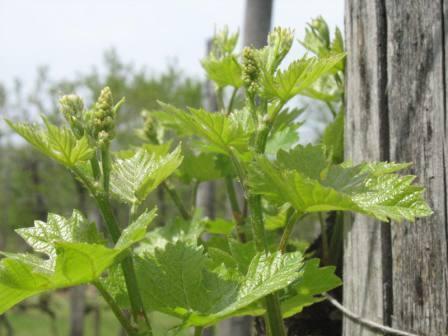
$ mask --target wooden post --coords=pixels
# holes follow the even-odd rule
[[[273,4],[273,0],[246,0],[245,16],[244,23],[244,33],[243,42],[245,46],[252,46],[256,48],[260,48],[266,45],[267,41],[267,36],[271,29],[272,14]]]
[[[446,136],[446,76],[444,11],[446,7],[442,0],[346,0],[346,17],[347,63],[345,138],[346,148],[346,158],[355,162],[370,160],[385,160],[415,163],[410,171],[427,188],[426,197],[434,211],[434,216],[413,222],[382,224],[362,216],[354,216],[354,223],[346,223],[344,267],[344,305],[355,313],[372,320],[423,336],[442,336],[448,333],[447,207],[445,158],[447,153],[444,144]],[[346,319],[344,323],[344,336],[363,336],[380,335]]]

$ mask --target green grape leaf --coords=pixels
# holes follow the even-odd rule
[[[305,110],[304,108],[302,109],[295,108],[291,109],[285,108],[280,111],[277,115],[272,126],[272,132],[280,131],[286,128],[296,130],[304,123],[300,122],[296,122],[299,117]],[[276,104],[269,104],[269,114],[272,115],[273,111],[270,109],[275,109]]]
[[[321,143],[327,148],[330,153],[332,162],[335,163],[339,163],[343,162],[344,156],[344,112],[342,109],[336,116],[335,118],[325,129],[321,139]]]
[[[179,242],[173,244],[167,244],[163,250],[157,249],[153,255],[146,255],[136,264],[138,281],[141,285],[143,302],[146,308],[163,312],[184,319],[185,325],[210,325],[228,317],[239,314],[239,311],[269,294],[286,287],[299,278],[299,270],[302,265],[302,258],[300,253],[257,255],[253,258],[249,266],[246,274],[235,273],[235,270],[227,269],[224,265],[214,270],[209,269],[209,257],[204,253],[203,248]]]
[[[222,88],[227,86],[231,86],[236,88],[240,88],[243,84],[242,79],[242,72],[241,67],[237,60],[235,56],[229,55],[222,58],[218,59],[212,56],[208,57],[202,61],[202,65],[207,74],[208,78],[216,83],[219,88]]]
[[[301,95],[309,97],[313,99],[322,101],[329,104],[342,101],[344,90],[342,81],[338,82],[334,76],[327,75],[322,77],[315,81],[313,85],[303,91]],[[340,73],[339,76],[343,76]]]
[[[220,234],[229,235],[235,227],[235,223],[234,221],[221,218],[217,218],[215,219],[208,219],[204,220],[204,222],[205,230],[210,233],[215,234]]]
[[[173,141],[168,141],[162,144],[144,144],[139,147],[132,147],[128,149],[113,152],[113,157],[120,159],[129,159],[133,157],[139,150],[143,149],[149,153],[154,154],[158,157],[162,157],[168,155]]]
[[[153,220],[157,214],[157,210],[156,208],[149,212],[145,210],[133,223],[123,230],[119,239],[117,242],[115,247],[120,249],[124,249],[130,246],[136,242],[141,241],[146,235],[148,226]]]
[[[138,150],[132,157],[125,159],[116,159],[112,164],[110,187],[113,195],[120,200],[126,203],[133,204],[139,204],[145,200],[149,193],[173,173],[180,165],[182,161],[180,146],[166,156],[160,156],[155,153],[149,153],[143,149]]]
[[[45,129],[34,124],[20,123],[21,122],[14,123],[8,120],[6,121],[11,128],[35,148],[45,155],[68,167],[72,167],[81,162],[89,160],[93,156],[94,149],[90,147],[87,137],[85,136],[79,139],[77,139],[70,129],[53,125],[44,117]]]
[[[201,219],[201,215],[200,211],[196,211],[192,219],[190,220],[185,220],[181,218],[176,218],[165,225],[154,229],[150,231],[135,250],[138,255],[143,255],[149,253],[153,253],[156,248],[163,248],[169,243],[180,241],[192,244],[196,244],[201,235],[205,229],[205,222]]]
[[[403,176],[392,174],[387,174],[367,179],[366,184],[368,191],[355,195],[353,198],[358,205],[369,215],[373,216],[380,220],[385,221],[389,219],[396,221],[401,221],[404,219],[410,221],[414,221],[416,217],[425,217],[431,215],[432,211],[423,198],[424,188],[417,185],[412,184],[416,176],[407,175]]]
[[[344,43],[342,34],[340,30],[336,27],[334,35],[333,40],[330,41],[330,33],[328,25],[322,17],[318,17],[310,23],[306,29],[305,36],[304,40],[300,42],[305,48],[317,56],[321,57],[325,57],[332,53],[344,53]],[[338,70],[343,71],[344,67],[343,60],[337,65]]]
[[[324,299],[323,297],[318,295],[329,291],[340,286],[342,282],[334,273],[336,268],[332,266],[319,268],[319,259],[311,259],[305,263],[302,275],[296,283],[295,283],[286,290],[286,295],[282,295],[281,306],[283,317],[286,318],[301,312],[304,308]]]
[[[222,173],[217,166],[217,158],[216,154],[212,153],[201,153],[198,155],[194,155],[194,154],[184,150],[183,152],[184,156],[181,166],[179,167],[179,171],[180,179],[188,184],[192,181],[202,182],[205,181],[215,180],[223,177]]]
[[[329,163],[322,147],[309,144],[305,146],[299,145],[287,152],[285,151],[280,151],[277,156],[277,161],[281,167],[291,170],[296,170],[308,177],[315,179],[319,179],[324,170],[329,167],[330,163]]]
[[[0,314],[4,312],[21,301],[31,296],[51,290],[79,285],[97,280],[105,270],[115,262],[118,257],[132,245],[144,237],[146,229],[154,216],[154,212],[142,214],[124,233],[114,248],[109,248],[97,243],[85,242],[80,240],[97,241],[98,234],[92,232],[91,223],[87,222],[78,212],[74,212],[71,218],[66,219],[56,215],[50,214],[47,226],[44,222],[37,221],[34,228],[20,230],[19,232],[36,251],[47,255],[47,259],[31,254],[5,254],[5,258],[0,260]]]
[[[302,93],[309,88],[321,77],[329,74],[333,71],[335,66],[345,57],[345,54],[338,54],[334,55],[331,55],[325,58],[310,57],[305,57],[296,61],[291,63],[286,70],[278,70],[275,75],[267,72],[262,72],[261,80],[262,92],[263,96],[269,99],[278,99],[283,102],[286,102],[295,96]]]
[[[265,151],[267,154],[271,154],[275,155],[280,150],[289,150],[298,143],[299,137],[297,131],[292,128],[285,128],[273,133],[270,137],[267,142]]]
[[[304,40],[300,42],[305,48],[313,53],[318,56],[323,56],[328,54],[330,47],[330,33],[328,25],[322,17],[318,17],[312,21],[305,30],[305,36]]]
[[[54,243],[58,241],[71,242],[101,243],[102,239],[99,234],[94,223],[92,222],[88,222],[79,211],[74,210],[70,218],[66,218],[57,214],[49,213],[47,218],[47,222],[39,221],[40,220],[35,221],[33,227],[17,229],[16,232],[37,252],[47,254],[50,258],[56,254]]]
[[[232,256],[237,263],[239,271],[243,274],[246,274],[253,259],[256,256],[257,252],[254,240],[248,242],[242,243],[233,239],[229,239],[228,242],[229,247],[229,251]]]
[[[165,114],[164,119],[168,119],[167,115],[171,121],[168,126],[181,130],[181,134],[199,137],[207,141],[208,145],[203,147],[209,151],[220,153],[229,155],[232,148],[245,153],[248,149],[248,143],[250,136],[254,129],[253,123],[249,122],[250,118],[249,112],[245,110],[236,110],[229,117],[219,112],[211,113],[201,109],[191,109],[184,111],[167,104],[161,104]]]
[[[252,191],[263,195],[275,202],[282,204],[289,203],[299,211],[304,213],[339,210],[357,212],[371,216],[383,221],[390,219],[400,221],[404,219],[412,221],[417,217],[429,216],[432,212],[422,196],[424,188],[412,184],[414,176],[403,176],[391,173],[407,165],[402,165],[381,163],[375,164],[364,164],[353,166],[346,163],[338,165],[330,165],[325,162],[325,155],[321,146],[299,146],[289,152],[279,152],[276,162],[271,162],[263,156],[258,156],[250,168],[249,181]]]
[[[278,27],[275,27],[272,32],[269,33],[267,41],[267,45],[261,49],[257,50],[257,56],[258,62],[264,71],[268,73],[272,73],[276,70],[290,50],[292,46],[293,40],[294,35],[292,29],[286,29]]]
[[[334,52],[339,53],[344,52],[345,48],[344,47],[344,40],[343,35],[338,27],[336,27],[335,31],[334,38],[331,44],[331,50]],[[340,69],[343,70],[343,69],[344,68]]]
[[[277,213],[274,214],[270,214],[266,213],[265,218],[265,226],[266,230],[270,230],[271,231],[276,230],[285,226],[286,225],[287,213],[289,208],[290,208],[289,204],[285,204],[280,207],[276,207]]]
[[[212,39],[212,42],[210,54],[217,58],[230,55],[234,52],[239,36],[239,32],[233,33],[229,32],[228,26],[224,26],[223,28],[216,32]]]

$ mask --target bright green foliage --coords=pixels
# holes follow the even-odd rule
[[[183,152],[185,156],[179,169],[181,179],[186,182],[196,181],[200,182],[205,181],[214,180],[218,179],[222,177],[222,173],[217,166],[218,163],[216,154],[212,153],[201,153],[197,156],[192,153],[188,153],[184,150]]]
[[[46,128],[44,129],[35,125],[23,123],[15,123],[8,121],[8,125],[28,142],[45,155],[68,167],[74,167],[77,163],[89,160],[93,154],[93,150],[89,145],[88,139],[84,136],[78,140],[70,129],[58,127],[50,123],[48,120],[44,119],[44,121]]]
[[[280,203],[289,203],[299,211],[304,213],[336,210],[360,212],[377,218],[384,221],[390,219],[399,221],[404,219],[413,221],[416,217],[427,216],[432,213],[422,197],[423,188],[411,184],[415,177],[395,175],[390,172],[404,167],[389,164],[389,169],[385,169],[385,164],[352,166],[347,164],[341,165],[331,165],[326,161],[322,146],[311,146],[303,147],[299,146],[287,153],[279,152],[276,162],[271,162],[263,157],[258,157],[251,168],[251,185],[254,191],[264,195]]]
[[[243,243],[233,239],[222,239],[220,242],[219,239],[214,239],[216,240],[207,243],[207,250],[212,260],[213,266],[214,264],[216,268],[222,264],[229,268],[238,268],[239,273],[245,274],[247,273],[252,260],[257,254],[256,247],[254,241],[251,241]]]
[[[51,261],[55,257],[56,253],[54,243],[61,241],[73,243],[77,242],[94,243],[101,243],[102,239],[98,234],[95,224],[86,220],[79,211],[75,210],[70,218],[65,218],[59,215],[50,213],[48,215],[47,222],[36,220],[33,227],[19,229],[15,231],[32,247],[35,252],[43,253],[49,256]]]
[[[234,56],[227,56],[219,60],[212,57],[210,57],[202,61],[202,65],[207,73],[208,77],[216,83],[218,87],[233,86],[231,87],[239,88],[243,85],[242,78],[242,74],[241,67],[237,60]]]
[[[235,49],[239,37],[239,33],[230,33],[227,26],[216,33],[213,38],[212,43],[211,54],[216,57],[220,57],[225,56],[232,54]]]
[[[344,156],[344,114],[341,110],[336,116],[333,122],[328,125],[324,132],[322,136],[321,142],[327,149],[330,153],[331,158],[332,162],[337,163],[342,163]]]
[[[329,29],[328,25],[322,17],[318,17],[311,22],[306,29],[304,41],[301,42],[304,47],[318,56],[322,57],[332,53],[344,53],[344,44],[342,34],[338,28],[336,28],[333,40],[331,40]]]
[[[223,88],[227,86],[231,86],[235,88],[240,88],[242,85],[242,74],[241,67],[236,57],[233,53],[238,39],[238,34],[230,34],[227,27],[217,33],[213,39],[210,54],[202,61],[202,65],[207,74],[208,78],[214,81],[218,88]]]
[[[344,45],[342,35],[339,29],[337,27],[332,41],[331,39],[328,25],[320,16],[310,23],[306,30],[305,39],[301,42],[304,47],[316,56],[320,58],[325,58],[332,55],[344,53]],[[317,100],[323,101],[328,104],[337,103],[341,103],[344,91],[343,83],[345,64],[345,60],[341,59],[335,66],[335,70],[332,74],[319,78],[311,87],[307,88],[303,94]]]
[[[180,329],[192,326],[208,326],[231,316],[265,314],[272,335],[285,336],[282,318],[290,316],[323,299],[322,294],[341,285],[333,267],[320,268],[318,260],[304,260],[301,247],[293,243],[294,225],[309,213],[335,211],[352,211],[386,221],[412,220],[432,213],[422,196],[423,188],[414,184],[414,176],[396,174],[409,165],[390,163],[363,163],[355,165],[343,161],[343,96],[344,48],[341,34],[338,30],[332,40],[325,21],[318,19],[309,26],[303,45],[316,56],[305,56],[280,69],[281,64],[290,50],[294,39],[292,30],[275,28],[268,38],[268,45],[261,49],[245,48],[241,55],[235,52],[238,34],[230,34],[226,28],[214,38],[210,54],[202,63],[209,77],[215,84],[220,110],[211,112],[195,108],[183,110],[161,102],[161,109],[144,111],[142,124],[136,133],[145,144],[113,153],[109,145],[117,130],[116,113],[123,100],[114,106],[111,89],[105,88],[91,109],[85,110],[81,99],[73,94],[60,100],[62,111],[71,129],[59,128],[45,120],[46,129],[9,122],[10,126],[44,154],[65,165],[88,190],[99,208],[115,248],[106,247],[95,228],[76,211],[67,219],[50,213],[47,223],[37,221],[34,227],[17,231],[37,252],[46,254],[46,259],[33,255],[8,254],[0,262],[0,313],[26,297],[49,290],[93,282],[129,335],[153,335],[146,313],[155,310],[181,319]],[[297,146],[302,109],[288,108],[287,103],[299,94],[324,102],[334,117],[317,145]],[[224,179],[233,218],[222,218],[222,206],[214,219],[204,217],[195,204],[199,182]],[[178,209],[182,218],[160,218],[163,225],[146,232],[156,213],[139,209],[154,199],[149,195],[160,185]],[[129,212],[128,227],[119,223],[111,201],[112,197],[122,201]],[[323,238],[323,263],[328,263],[325,253],[340,238],[335,230],[328,245]],[[241,186],[243,202],[237,198],[236,183]],[[172,143],[179,143],[179,137],[183,141],[170,153]],[[340,217],[337,213],[336,228],[340,227]],[[121,312],[129,309],[131,319]],[[192,185],[187,195],[185,184]],[[165,181],[174,175],[178,180]],[[179,179],[183,184],[178,194]],[[240,90],[245,92],[244,102]]]
[[[213,151],[218,153],[227,154],[231,153],[232,148],[243,152],[248,150],[248,141],[250,137],[250,132],[252,124],[249,122],[244,123],[243,121],[248,121],[248,114],[244,111],[233,114],[229,117],[219,112],[211,113],[201,109],[191,109],[187,111],[183,111],[166,104],[163,104],[164,111],[173,119],[177,129],[182,129],[183,134],[194,135],[206,139],[211,145],[206,147],[209,151]]]
[[[312,259],[305,262],[303,266],[300,270],[300,275],[297,281],[292,284],[280,294],[280,302],[283,318],[287,318],[301,312],[303,309],[316,303],[324,300],[324,298],[321,294],[332,290],[340,286],[342,282],[334,273],[336,268],[332,266],[326,267],[319,267],[319,259]],[[245,309],[245,314],[257,315],[261,315],[265,313],[265,309],[260,305],[255,304]]]
[[[77,138],[81,138],[84,134],[85,130],[82,118],[83,118],[82,114],[84,110],[84,103],[80,97],[76,95],[72,94],[70,95],[66,95],[60,98],[59,103],[61,112],[64,116],[66,120],[69,124],[74,133]]]
[[[145,200],[149,193],[153,190],[179,167],[182,161],[180,146],[171,153],[164,157],[158,157],[157,155],[149,153],[143,149],[137,151],[132,157],[125,159],[117,159],[112,163],[111,184],[111,192],[119,199],[130,204],[139,204]]]
[[[278,254],[266,255],[258,255],[253,258],[246,274],[237,273],[224,267],[213,270],[207,268],[209,261],[202,248],[179,242],[175,244],[167,244],[163,250],[155,250],[154,255],[146,255],[138,264],[138,273],[141,284],[144,301],[147,308],[184,318],[186,325],[209,325],[221,319],[234,315],[238,315],[238,311],[268,294],[285,287],[297,279],[299,275],[298,270],[302,264],[301,255],[295,253],[283,255]]]
[[[276,154],[280,150],[287,150],[297,144],[299,137],[296,131],[292,128],[285,128],[274,133],[274,135],[267,141],[265,153],[269,154]]]
[[[289,204],[285,204],[277,209],[276,207],[277,211],[275,214],[271,214],[267,213],[265,217],[265,226],[267,230],[275,230],[284,227],[286,223],[288,209],[290,208]]]
[[[292,47],[293,39],[294,35],[292,30],[288,29],[284,29],[279,27],[275,27],[273,31],[269,34],[268,39],[268,45],[257,52],[257,57],[261,67],[262,71],[268,74],[272,75],[279,66]]]
[[[18,232],[36,252],[45,253],[48,259],[41,258],[36,255],[26,254],[6,254],[6,258],[2,259],[0,263],[0,314],[26,298],[46,291],[83,284],[97,280],[105,270],[115,262],[118,256],[144,237],[146,229],[154,217],[155,212],[144,213],[130,226],[124,231],[122,236],[114,248],[108,248],[102,245],[94,225],[86,220],[79,212],[75,211],[69,219],[53,214],[49,214],[47,223],[36,221],[34,228],[20,229]]]
[[[210,233],[216,234],[220,234],[229,235],[235,227],[235,223],[233,221],[224,219],[222,218],[218,218],[213,220],[207,219],[204,224],[205,226],[205,230]]]
[[[295,96],[304,92],[305,90],[310,88],[319,78],[330,73],[335,66],[344,58],[344,54],[338,54],[323,58],[304,58],[290,64],[286,70],[278,70],[275,76],[264,73],[261,80],[263,89],[262,95],[269,99],[278,99],[284,103],[288,101]]]
[[[334,274],[335,270],[335,267],[327,267],[319,268],[319,259],[311,259],[305,263],[303,270],[303,276],[294,284],[288,288],[286,295],[281,297],[281,305],[284,318],[289,317],[302,311],[302,309],[315,303],[323,300],[323,297],[319,295],[338,287],[342,284],[341,280]]]
[[[199,210],[191,220],[185,220],[178,217],[164,226],[156,228],[149,232],[136,250],[137,255],[142,255],[146,253],[153,253],[156,248],[164,248],[169,243],[173,243],[180,241],[195,245],[205,229],[204,222],[200,217],[200,213]]]

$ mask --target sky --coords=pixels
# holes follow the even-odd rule
[[[202,73],[199,61],[205,54],[205,42],[213,33],[215,29],[228,25],[231,30],[241,29],[243,23],[245,0],[46,0],[0,0],[0,82],[10,86],[14,78],[19,78],[26,84],[32,81],[39,66],[48,65],[50,70],[50,76],[57,79],[70,78],[78,72],[86,73],[93,65],[101,64],[105,50],[114,47],[124,62],[146,67],[155,72],[163,71],[169,63],[175,62],[186,74],[198,76]],[[343,29],[343,20],[344,0],[274,0],[273,25],[294,28],[298,38],[302,37],[307,21],[321,14],[333,29],[336,25]],[[296,45],[292,53],[300,54],[302,50]]]

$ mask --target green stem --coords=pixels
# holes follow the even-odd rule
[[[205,327],[197,326],[194,329],[194,336],[202,336],[204,328]]]
[[[135,291],[131,300],[131,304],[143,314],[144,321],[147,329],[152,333],[152,330],[149,318],[144,308],[142,300],[140,294],[138,283],[135,274],[135,270],[132,257],[127,257],[122,264],[123,271],[125,267],[127,270],[127,274],[129,274],[128,278],[125,278],[126,283],[131,287],[135,289]],[[129,224],[131,224],[137,219],[138,215],[138,204],[134,203],[130,208],[129,219]],[[138,318],[138,316],[134,316],[134,318]],[[129,261],[125,260],[128,259]]]
[[[109,233],[111,237],[113,242],[116,243],[120,237],[121,233],[120,229],[107,196],[104,192],[98,192],[93,195],[96,202],[101,213]]]
[[[251,219],[257,251],[267,253],[269,252],[265,234],[262,203],[261,195],[254,195],[249,190],[249,204],[251,215]],[[286,336],[278,295],[274,293],[267,295],[265,300],[267,313],[265,317],[266,325],[269,327],[271,336]],[[273,112],[269,117],[266,113],[267,111],[267,103],[262,101],[260,105],[264,112],[264,116],[269,118],[264,118],[255,139],[255,152],[261,154],[265,152],[266,145],[268,137],[276,117],[280,111],[284,104],[281,102],[276,106]]]
[[[230,146],[229,155],[233,165],[235,168],[241,187],[243,190],[246,200],[247,198],[247,192],[245,182],[244,184],[245,178],[245,174],[242,166],[238,159],[237,154],[235,148],[231,147]]]
[[[300,216],[299,212],[292,208],[288,209],[288,210],[286,222],[278,249],[283,253],[285,252],[288,241],[291,233],[295,224],[299,218]]]
[[[227,107],[226,114],[227,116],[231,114],[233,107],[235,99],[238,90],[239,89],[235,88],[234,89],[231,96],[229,103]]]
[[[222,88],[218,88],[216,91],[217,103],[219,111],[224,111],[225,108],[223,94],[223,90]]]
[[[122,260],[121,265],[124,275],[125,281],[129,296],[132,314],[135,321],[138,322],[140,313],[144,312],[143,306],[139,291],[132,257],[128,256]],[[97,202],[114,243],[116,243],[121,235],[118,223],[114,215],[108,199],[104,197],[100,197],[96,196],[95,198]],[[151,327],[145,315],[145,321],[149,330],[151,330]]]
[[[242,213],[237,199],[236,192],[234,186],[233,179],[229,176],[225,176],[225,183],[226,187],[230,205],[232,210],[232,214],[236,223],[236,230],[238,238],[241,242],[245,242],[245,237],[243,228],[244,222],[244,218]]]
[[[116,219],[109,201],[107,193],[103,191],[98,191],[92,183],[78,170],[75,167],[73,170],[78,177],[82,180],[93,196],[99,208],[113,242],[116,243],[120,237],[121,233],[118,222]],[[139,319],[139,314],[144,311],[142,302],[135,273],[132,257],[128,256],[121,261],[121,265],[123,272],[128,293],[131,305],[131,309],[134,320],[138,323]],[[147,329],[150,335],[152,335],[152,327],[145,313],[144,316]]]
[[[286,336],[286,333],[284,325],[283,320],[280,304],[277,294],[273,293],[266,296],[266,303],[268,311],[267,316],[268,323],[270,331],[270,336]]]
[[[111,166],[110,155],[109,148],[102,148],[101,151],[101,159],[103,178],[103,186],[104,190],[108,195],[109,189],[110,174]]]
[[[128,320],[122,312],[121,310],[112,297],[98,280],[92,283],[97,289],[103,298],[111,309],[117,319],[125,330],[129,336],[136,335],[136,330],[131,325]]]
[[[162,186],[167,192],[173,201],[180,213],[183,219],[188,220],[192,219],[190,214],[185,207],[178,194],[174,188],[166,181],[161,184]]]
[[[133,203],[130,208],[129,215],[129,224],[133,223],[137,218],[138,216],[138,205],[137,203]]]
[[[322,242],[322,261],[323,265],[328,265],[329,263],[329,245],[327,232],[324,217],[323,219],[322,213],[318,214],[320,223]]]
[[[337,112],[336,111],[331,103],[327,101],[325,101],[325,103],[328,108],[332,114],[333,117],[336,117]]]
[[[98,162],[96,159],[97,158],[92,158],[90,161],[91,166],[93,175],[95,180],[98,181],[100,177],[101,172],[100,169]]]
[[[268,252],[268,247],[265,236],[265,235],[262,206],[261,200],[261,196],[259,195],[250,194],[248,202],[249,202],[249,206],[251,215],[252,228],[257,251],[262,252]]]

